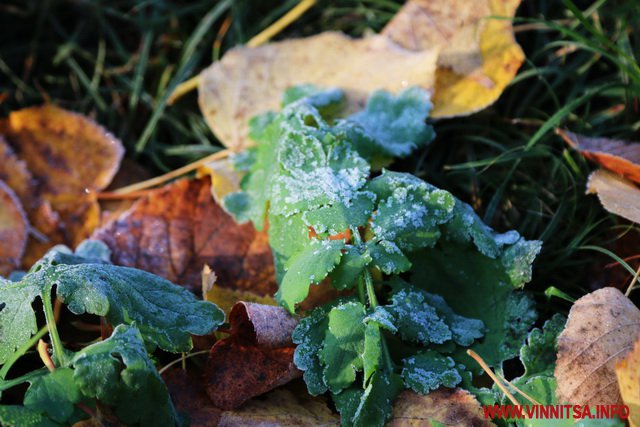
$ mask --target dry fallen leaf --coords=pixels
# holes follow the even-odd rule
[[[301,372],[295,366],[293,362],[294,347],[290,337],[297,323],[283,308],[252,303],[242,303],[235,304],[229,316],[229,321],[232,329],[229,337],[219,341],[211,348],[206,370],[206,391],[214,405],[222,409],[235,409],[251,398],[262,394],[301,376]]]
[[[136,203],[122,215],[95,232],[92,237],[102,240],[110,247],[114,263],[141,269],[157,274],[186,287],[197,294],[201,292],[201,274],[204,264],[210,265],[217,275],[221,286],[234,289],[249,290],[258,295],[273,295],[277,287],[275,282],[273,262],[266,233],[259,233],[249,224],[239,225],[214,202],[211,196],[209,179],[204,178],[195,180],[180,180],[154,191]]]
[[[54,244],[63,243],[74,246],[87,237],[99,223],[99,208],[95,194],[107,186],[118,169],[124,150],[121,143],[102,127],[84,116],[50,105],[39,107],[30,107],[11,113],[8,118],[0,122],[0,134],[4,135],[10,147],[15,151],[15,156],[4,148],[0,152],[0,156],[9,156],[12,162],[0,166],[4,174],[19,169],[21,174],[20,183],[9,183],[11,187],[16,186],[16,192],[21,199],[31,221],[33,228],[47,239],[30,239],[23,265],[27,268]],[[19,163],[19,159],[25,162],[27,170]]]
[[[262,427],[273,426],[292,427],[319,426],[317,427],[340,426],[339,416],[330,410],[324,398],[320,397],[311,397],[305,392],[297,393],[284,389],[277,389],[259,398],[252,399],[240,408],[236,410],[223,412],[218,426],[223,427],[241,426],[250,427]]]
[[[434,92],[432,117],[449,117],[469,114],[484,108],[494,102],[513,78],[524,59],[524,54],[515,40],[510,19],[499,19],[513,17],[520,1],[462,0],[449,1],[409,0],[381,34],[362,39],[352,39],[342,34],[327,32],[306,38],[281,41],[255,48],[241,47],[233,49],[202,73],[199,83],[199,100],[202,113],[215,134],[226,146],[238,151],[247,146],[247,121],[261,112],[278,109],[282,91],[296,85],[306,83],[327,87],[340,87],[347,92],[349,111],[361,108],[367,95],[378,88],[396,92],[408,86],[420,86]]]
[[[20,261],[23,255],[26,245],[28,230],[28,224],[20,202],[14,192],[0,179],[0,276],[7,276],[20,265]]]
[[[518,8],[520,0],[493,1],[489,0],[461,0],[451,1],[409,0],[381,32],[407,49],[418,51],[439,48],[433,103],[432,117],[448,117],[466,115],[482,109],[495,102],[505,88],[512,80],[524,59],[524,53],[514,38],[511,20]]]
[[[457,389],[441,388],[426,395],[421,395],[409,390],[403,391],[396,400],[392,417],[388,425],[390,427],[431,427],[435,421],[436,425],[455,426],[491,426],[495,425],[485,418],[479,403],[467,390]]]
[[[565,329],[558,338],[558,354],[555,375],[557,382],[556,393],[559,401],[576,405],[619,404],[621,400],[616,381],[615,364],[627,354],[640,334],[640,310],[616,288],[607,287],[593,292],[584,296],[575,302],[570,311]]]
[[[620,394],[625,404],[629,407],[630,413],[629,420],[631,427],[640,427],[640,340],[637,340],[631,352],[626,357],[616,364],[615,368]]]
[[[637,183],[640,183],[640,143],[636,143],[613,139],[606,138],[590,137],[558,129],[556,132],[569,144],[588,159],[613,172]]]
[[[404,49],[382,36],[374,36],[363,39],[353,39],[339,33],[326,32],[309,38],[285,40],[254,48],[242,47],[235,48],[226,53],[222,60],[214,63],[201,74],[199,89],[199,104],[206,121],[223,144],[239,152],[247,146],[248,121],[254,115],[271,110],[279,110],[281,96],[284,90],[299,84],[309,83],[326,87],[339,87],[345,90],[352,110],[362,108],[369,93],[377,89],[385,89],[395,93],[411,84],[429,88],[433,87],[437,50],[414,52]]]
[[[600,169],[592,173],[589,177],[587,184],[587,194],[597,194],[601,203],[606,210],[636,223],[640,223],[640,189],[630,181],[604,169]]]

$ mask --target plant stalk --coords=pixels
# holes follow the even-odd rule
[[[66,366],[67,363],[66,356],[62,342],[58,333],[57,328],[50,292],[50,290],[45,290],[41,296],[45,313],[45,319],[48,326],[50,338],[54,353],[58,362],[62,366]]]
[[[2,367],[0,370],[0,380],[5,379],[8,373],[15,362],[21,357],[33,346],[48,332],[48,327],[49,326],[45,325],[27,342],[20,347],[16,350]]]

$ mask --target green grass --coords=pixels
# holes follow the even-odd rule
[[[597,286],[616,284],[629,278],[602,268],[611,258],[579,247],[587,245],[606,246],[622,257],[635,254],[633,244],[620,247],[620,241],[638,241],[638,230],[604,212],[594,196],[584,196],[585,180],[593,167],[563,144],[553,131],[557,125],[586,134],[638,139],[640,72],[636,59],[640,48],[640,18],[635,0],[580,2],[537,0],[524,2],[518,13],[517,37],[528,57],[517,78],[494,106],[476,115],[436,122],[437,140],[412,160],[399,163],[393,167],[413,172],[473,204],[487,222],[499,230],[516,228],[529,238],[541,238],[545,244],[531,287],[537,294],[542,311],[566,310],[569,304],[557,298],[547,302],[543,290],[552,285],[575,297]],[[0,44],[0,93],[9,96],[0,106],[2,113],[48,100],[94,117],[124,141],[130,156],[155,168],[158,174],[220,149],[198,110],[194,93],[167,107],[166,98],[177,83],[194,75],[219,55],[213,44],[226,18],[232,23],[223,40],[221,51],[247,41],[293,6],[297,1],[151,1],[7,1],[0,4],[0,24],[4,31]],[[381,29],[403,2],[390,0],[324,0],[278,37],[304,36],[326,30],[340,30],[357,36]]]

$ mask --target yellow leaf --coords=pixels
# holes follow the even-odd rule
[[[636,223],[640,223],[640,189],[630,181],[604,169],[600,169],[592,173],[589,177],[587,185],[587,194],[597,194],[601,203],[606,210]]]
[[[432,117],[448,117],[466,115],[480,110],[495,102],[505,88],[512,80],[524,59],[524,54],[514,38],[511,20],[521,0],[457,0],[453,1],[409,0],[382,32],[407,49],[416,50],[431,49],[435,46],[440,48],[437,67],[433,101],[434,105]]]
[[[616,365],[615,369],[620,393],[625,404],[629,407],[630,413],[629,420],[631,427],[640,427],[640,340],[637,340],[631,352]]]
[[[460,389],[441,388],[423,396],[408,390],[403,391],[398,397],[394,406],[394,411],[388,427],[430,427],[434,425],[457,426],[493,426],[494,424],[484,418],[480,405],[476,399],[467,391]]]
[[[215,134],[227,147],[240,151],[248,145],[247,136],[249,119],[257,114],[280,108],[280,99],[283,92],[292,86],[308,83],[326,87],[340,87],[347,92],[350,110],[361,109],[369,93],[377,89],[385,89],[395,93],[411,84],[429,88],[433,87],[437,49],[415,52],[404,49],[382,36],[374,36],[363,39],[353,39],[342,34],[333,32],[326,32],[309,38],[287,40],[253,48],[241,47],[230,50],[223,58],[202,72],[199,84],[199,102],[202,113]]]
[[[199,177],[207,175],[211,177],[211,192],[214,199],[218,205],[222,206],[222,201],[225,196],[230,193],[240,191],[240,183],[242,176],[234,167],[230,159],[226,158],[210,162],[200,167],[197,171],[197,176]]]

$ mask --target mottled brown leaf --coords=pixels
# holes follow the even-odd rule
[[[297,323],[283,308],[252,303],[238,303],[232,309],[228,319],[232,327],[230,337],[219,341],[212,347],[207,363],[206,374],[206,391],[214,405],[223,409],[234,409],[253,397],[263,394],[302,375],[293,362],[294,347],[291,341],[291,335]]]
[[[381,32],[407,49],[417,51],[439,49],[433,98],[434,108],[431,115],[435,117],[449,117],[469,114],[482,109],[495,102],[505,88],[512,80],[524,59],[524,54],[514,38],[511,20],[520,4],[520,0],[453,0],[443,1],[421,0],[409,0]]]
[[[493,426],[494,424],[484,418],[482,410],[477,400],[468,391],[460,389],[441,388],[423,396],[409,390],[403,391],[396,400],[393,414],[388,426],[393,427],[432,427],[434,422],[447,426],[471,426],[476,427]]]
[[[251,400],[240,408],[232,411],[224,411],[221,416],[219,426],[224,427],[240,426],[249,427],[273,427],[277,426],[286,427],[302,427],[313,426],[324,427],[340,425],[340,418],[328,406],[325,399],[321,397],[311,397],[304,390],[299,393],[284,389],[277,389],[263,396]]]
[[[640,143],[630,142],[615,139],[596,137],[590,137],[559,129],[556,132],[569,144],[581,153],[584,157],[617,174],[637,183],[640,183]]]
[[[229,288],[249,290],[259,295],[272,295],[278,287],[275,282],[273,262],[266,233],[257,233],[251,224],[239,225],[214,202],[211,196],[209,179],[204,178],[193,180],[182,179],[152,192],[147,196],[138,201],[126,212],[95,232],[92,237],[103,241],[111,248],[113,263],[137,268],[157,274],[186,287],[197,294],[201,293],[201,272],[206,263],[217,273],[219,285]]]
[[[27,239],[28,223],[19,200],[13,191],[0,179],[0,276],[7,276],[20,265],[20,262],[24,252]]]
[[[615,364],[631,350],[640,333],[640,310],[616,288],[607,287],[593,292],[584,296],[575,302],[570,311],[565,329],[558,338],[558,354],[555,375],[557,382],[556,393],[559,401],[577,405],[620,404],[621,400],[616,379]]]
[[[631,352],[623,359],[616,364],[615,369],[620,393],[624,403],[629,407],[630,413],[629,420],[631,427],[640,427],[640,340],[637,340]]]
[[[23,204],[38,238],[30,239],[23,265],[27,268],[54,244],[64,243],[73,247],[89,236],[99,223],[99,208],[95,194],[108,185],[119,166],[124,150],[121,143],[102,127],[86,117],[51,105],[40,107],[30,107],[11,113],[8,118],[0,122],[0,134],[3,134],[12,150],[8,150],[6,144],[1,144],[0,157],[11,160],[0,165],[0,175],[6,175],[19,170],[20,178],[13,179],[9,185],[14,187]]]
[[[587,184],[587,194],[597,194],[598,198],[605,209],[610,212],[629,220],[640,224],[640,189],[631,181],[604,169],[600,169],[590,174]]]

